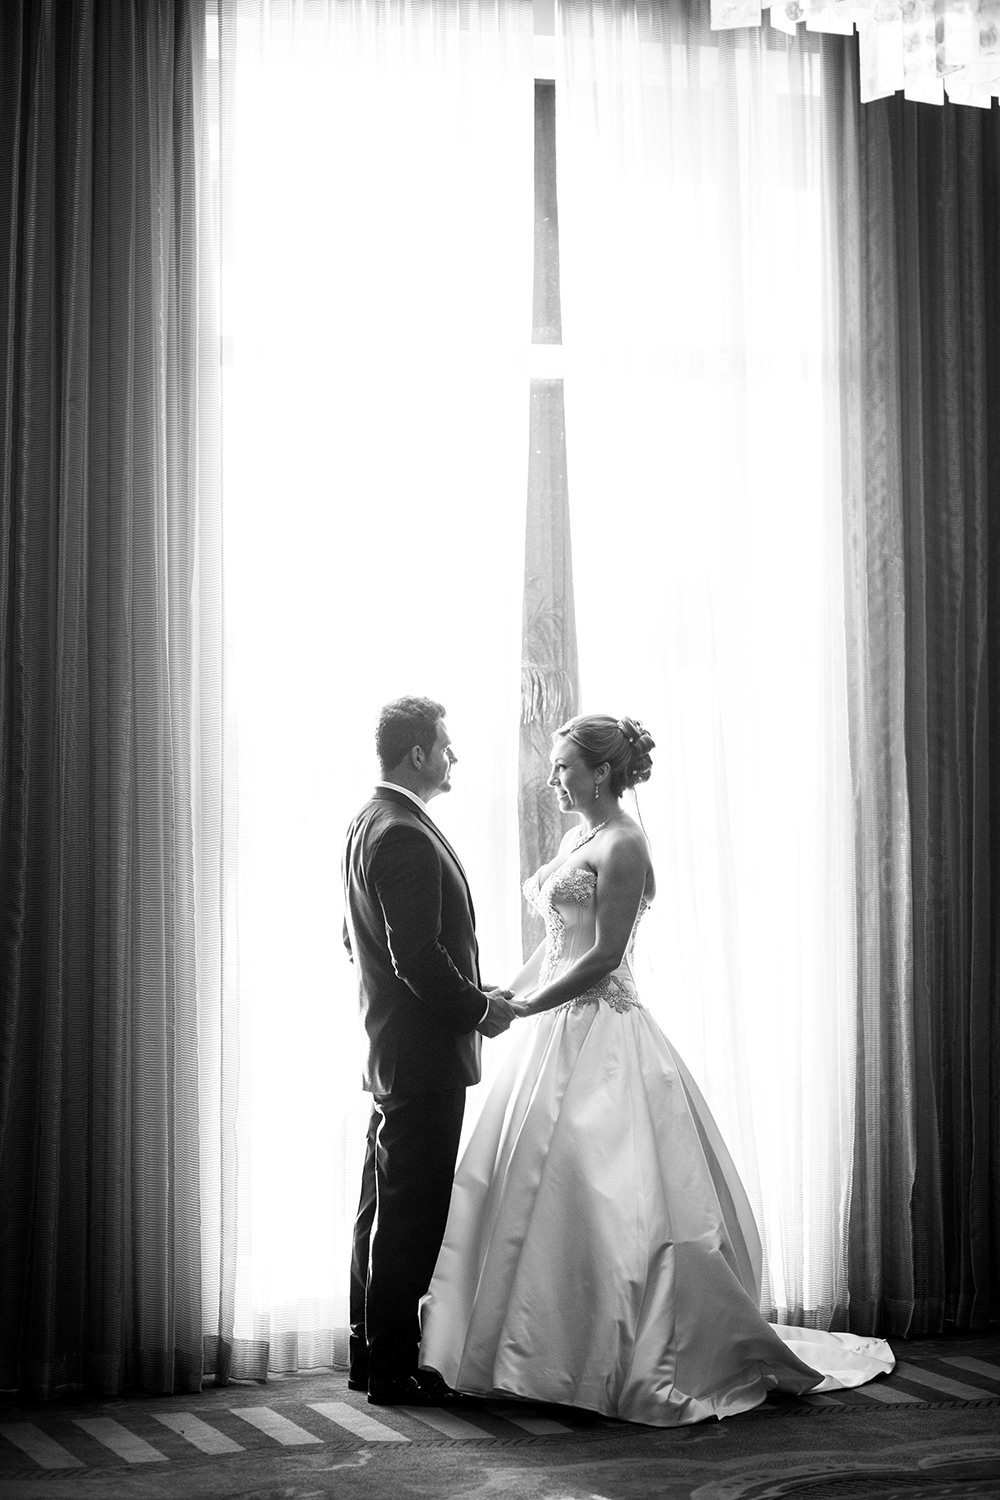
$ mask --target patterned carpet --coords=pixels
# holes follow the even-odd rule
[[[110,1496],[164,1499],[238,1495],[248,1500],[305,1500],[312,1497],[502,1496],[543,1497],[547,1500],[627,1500],[644,1495],[663,1500],[775,1500],[794,1495],[819,1500],[1000,1500],[1000,1339],[894,1345],[898,1363],[892,1374],[857,1391],[772,1400],[746,1416],[669,1432],[613,1422],[578,1412],[514,1402],[489,1402],[458,1414],[434,1410],[370,1408],[338,1372],[303,1375],[183,1397],[139,1398],[48,1406],[0,1405],[0,1494],[42,1500]]]

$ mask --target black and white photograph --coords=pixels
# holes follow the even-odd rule
[[[1000,1497],[1000,0],[0,0],[0,1496],[10,1500],[990,1500]]]

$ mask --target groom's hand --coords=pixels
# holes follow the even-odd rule
[[[513,992],[509,990],[497,989],[488,992],[489,1007],[485,1016],[476,1028],[478,1032],[487,1038],[498,1036],[508,1029],[515,1015],[514,1009],[509,1002],[513,999]]]

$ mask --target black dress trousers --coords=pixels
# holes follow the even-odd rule
[[[465,1087],[442,1092],[374,1097],[369,1125],[359,1207],[354,1230],[350,1298],[351,1340],[349,1344],[352,1382],[383,1381],[415,1373],[420,1342],[419,1303],[429,1286],[445,1231],[465,1107]]]

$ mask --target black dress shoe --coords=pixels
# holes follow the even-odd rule
[[[418,1369],[416,1378],[425,1392],[434,1397],[434,1404],[446,1407],[471,1406],[478,1404],[476,1398],[464,1394],[448,1386],[441,1375],[436,1371],[425,1369]]]
[[[367,1392],[368,1386],[368,1381],[367,1377],[361,1377],[349,1374],[347,1383],[350,1390],[362,1392]]]
[[[441,1405],[439,1399],[431,1392],[425,1389],[414,1375],[383,1379],[369,1381],[368,1392],[368,1402],[375,1405],[427,1407]]]

